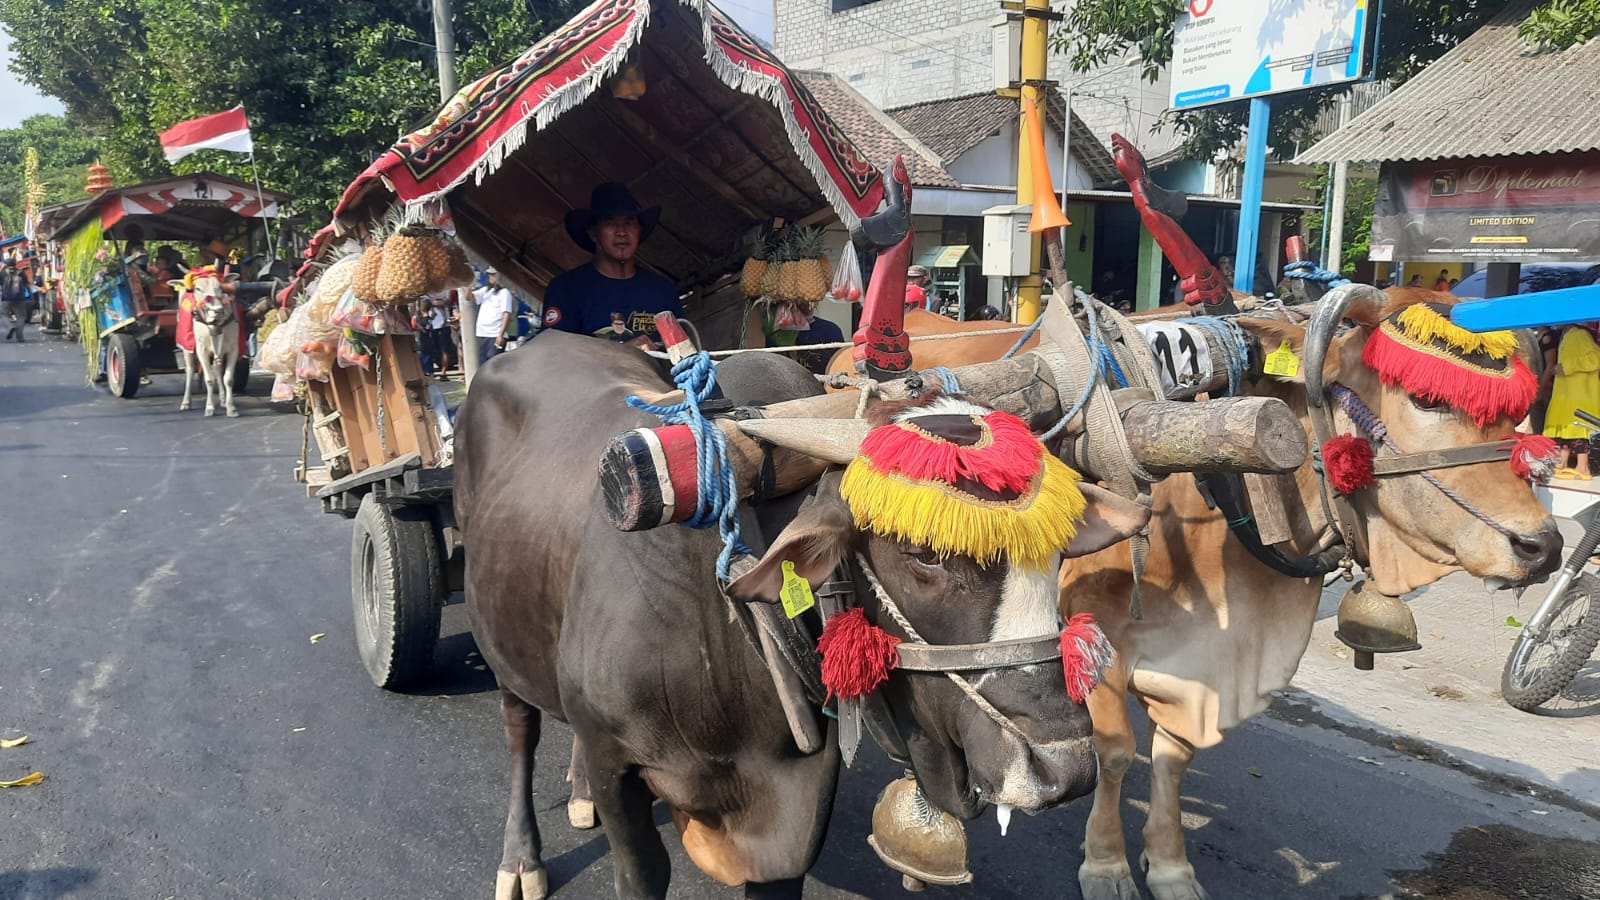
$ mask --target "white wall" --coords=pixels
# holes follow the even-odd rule
[[[1017,129],[1011,128],[986,139],[946,166],[947,171],[962,184],[978,185],[1015,186],[1015,175],[1018,158]],[[1046,152],[1053,184],[1059,186],[1061,175],[1061,137],[1057,130],[1047,125],[1045,137]],[[1068,174],[1068,188],[1074,190],[1094,189],[1093,180],[1075,156]]]

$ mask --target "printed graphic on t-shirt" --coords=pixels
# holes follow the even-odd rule
[[[546,306],[543,313],[543,323],[545,327],[554,327],[560,323],[562,319],[562,314],[559,308],[551,306]]]

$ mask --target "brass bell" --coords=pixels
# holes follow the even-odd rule
[[[1365,590],[1368,582],[1362,581],[1355,584],[1343,597],[1338,608],[1336,637],[1355,651],[1354,664],[1358,670],[1371,670],[1375,667],[1373,654],[1420,650],[1417,625],[1408,605],[1398,597],[1384,595],[1374,590]]]
[[[923,796],[913,777],[904,777],[890,783],[880,794],[872,815],[872,832],[867,842],[885,864],[906,876],[905,885],[908,889],[920,889],[920,882],[944,885],[965,884],[973,879],[967,867],[967,841],[963,825],[959,819],[935,806]]]

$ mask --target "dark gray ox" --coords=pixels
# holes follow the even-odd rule
[[[457,422],[456,513],[468,544],[466,595],[473,634],[499,681],[510,752],[510,803],[496,897],[542,898],[548,890],[531,791],[532,763],[544,712],[571,724],[598,814],[610,843],[619,897],[662,897],[667,891],[670,861],[650,815],[653,798],[668,804],[690,859],[719,882],[745,885],[746,897],[795,897],[824,840],[841,757],[831,731],[824,750],[804,756],[794,742],[767,669],[730,615],[713,574],[720,541],[716,533],[673,526],[637,533],[619,533],[605,516],[595,464],[613,434],[656,422],[624,405],[626,395],[670,390],[657,363],[634,349],[554,332],[480,370]],[[939,673],[894,673],[881,691],[927,796],[952,813],[972,818],[994,801],[1036,812],[1092,791],[1096,774],[1088,715],[1069,700],[1059,662],[969,673],[988,699],[1029,736],[1028,744],[1001,729]],[[775,598],[783,559],[817,587],[847,554],[861,553],[911,622],[930,643],[980,643],[1007,631],[996,612],[1015,587],[1004,563],[984,567],[965,557],[937,560],[921,549],[857,530],[831,473],[797,511],[786,512],[757,567],[729,591]],[[816,384],[800,367],[766,353],[721,368],[724,391],[737,402],[770,402],[816,392]],[[1067,553],[1087,553],[1125,538],[1144,522],[1142,511],[1085,483],[1091,509]],[[858,593],[870,620],[904,638],[866,593]],[[1049,622],[1059,629],[1051,590],[1042,591]],[[745,537],[760,552],[759,535]]]

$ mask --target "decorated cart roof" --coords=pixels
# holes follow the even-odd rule
[[[397,142],[348,187],[334,215],[340,233],[374,217],[398,199],[415,210],[445,200],[460,236],[471,248],[524,287],[541,287],[557,274],[589,259],[566,235],[562,220],[566,211],[587,206],[592,188],[603,181],[624,181],[645,206],[662,206],[660,225],[640,249],[640,260],[684,286],[702,284],[735,268],[747,253],[739,238],[753,223],[779,217],[792,221],[837,216],[850,226],[877,208],[883,195],[879,175],[799,81],[772,53],[705,0],[600,0],[513,60],[459,91],[427,126]],[[612,79],[626,63],[640,67],[648,89],[637,100],[614,97]],[[311,249],[314,256],[331,234],[323,232]]]
[[[203,172],[111,188],[91,198],[41,209],[41,228],[47,222],[49,238],[62,240],[96,218],[104,234],[110,238],[201,242],[214,238],[243,218],[277,218],[281,204],[291,199],[286,193],[263,189],[215,173]]]

